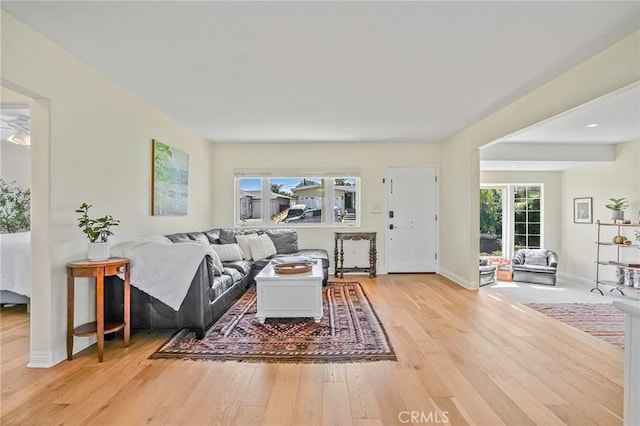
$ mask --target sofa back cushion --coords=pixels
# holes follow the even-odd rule
[[[175,243],[183,241],[196,241],[208,244],[210,243],[207,237],[204,233],[200,232],[189,232],[187,233],[179,233],[167,235],[166,236],[171,242]]]
[[[223,228],[219,230],[219,244],[233,244],[237,243],[236,236],[239,235],[256,234],[259,232],[254,229],[233,229]]]
[[[220,241],[220,229],[212,229],[204,232],[205,236],[208,238],[210,244],[221,244]]]
[[[287,254],[296,253],[298,250],[298,235],[296,230],[292,229],[268,229],[265,233],[269,236],[273,243],[276,249],[277,254]]]
[[[547,266],[547,251],[542,249],[524,249],[524,264],[529,265]]]

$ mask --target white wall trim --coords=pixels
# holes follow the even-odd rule
[[[53,353],[48,351],[31,351],[29,361],[26,367],[33,368],[49,368],[56,364],[54,361]]]
[[[441,275],[453,282],[468,290],[478,290],[479,286],[475,283],[473,283],[450,271],[441,269],[440,274]]]
[[[557,274],[558,278],[568,281],[580,284],[585,286],[594,287],[595,285],[594,281],[591,279],[589,279],[571,274],[564,272],[558,272]]]

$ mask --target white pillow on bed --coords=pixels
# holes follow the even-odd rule
[[[253,260],[258,260],[265,259],[276,254],[276,250],[275,246],[270,237],[266,234],[262,234],[262,235],[247,239],[252,254]]]
[[[237,261],[243,259],[243,252],[238,244],[211,244],[212,249],[217,253],[221,261]]]

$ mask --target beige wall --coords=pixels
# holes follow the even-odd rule
[[[562,199],[561,217],[562,223],[562,254],[559,268],[569,279],[591,284],[595,278],[596,240],[597,231],[596,220],[611,223],[611,211],[605,208],[609,198],[617,198],[626,197],[630,202],[630,206],[625,212],[625,218],[630,219],[637,223],[640,209],[640,141],[617,144],[615,162],[585,166],[567,170],[561,173]],[[593,197],[593,224],[573,224],[573,199],[579,197]],[[615,235],[615,228],[602,228],[602,238],[607,240]],[[612,279],[614,270],[610,267],[603,267],[604,279]],[[620,253],[624,256],[638,256],[630,249],[622,249]],[[607,248],[603,248],[603,255],[608,257],[613,256],[613,252],[607,252]],[[632,231],[627,231],[626,235],[632,239]]]
[[[32,103],[32,140],[34,176],[34,263],[42,279],[34,279],[31,340],[31,366],[45,366],[65,359],[66,303],[66,279],[64,266],[68,261],[86,257],[87,241],[77,227],[75,210],[83,201],[93,204],[92,214],[97,215],[111,214],[123,223],[116,230],[112,243],[148,234],[159,234],[209,227],[211,216],[211,190],[209,172],[210,144],[156,110],[6,13],[2,11],[2,85],[36,99]],[[151,217],[150,212],[150,178],[151,140],[155,138],[190,154],[189,215],[181,217]],[[76,299],[76,324],[93,318],[93,294],[87,280],[78,280]],[[89,343],[88,339],[77,339],[76,351]]]
[[[561,240],[560,236],[561,226],[561,205],[560,172],[513,172],[507,171],[501,172],[488,171],[480,173],[480,180],[481,184],[516,184],[520,183],[525,184],[543,184],[542,210],[543,214],[543,243],[545,248],[555,251],[559,253],[561,248]]]
[[[477,255],[479,248],[479,201],[477,194],[480,181],[478,163],[478,148],[522,129],[640,80],[640,31],[631,35],[502,109],[442,142],[442,160],[440,194],[441,224],[441,234],[449,237],[441,239],[441,270],[444,275],[469,288],[478,288]]]
[[[440,146],[435,144],[405,143],[353,143],[349,144],[331,143],[271,143],[235,144],[214,144],[211,155],[212,169],[212,179],[215,184],[215,202],[213,206],[212,222],[217,226],[233,226],[234,198],[234,169],[266,169],[298,170],[321,169],[360,170],[361,180],[361,198],[360,202],[361,226],[358,230],[377,232],[378,248],[378,270],[382,273],[386,272],[385,250],[386,222],[385,215],[372,213],[373,209],[385,211],[385,186],[382,182],[388,166],[413,166],[440,165]],[[333,232],[339,228],[300,228],[299,233],[299,245],[304,248],[323,248],[333,253]],[[354,253],[347,252],[348,260],[362,266],[368,264],[366,249],[362,251],[356,247],[349,247],[344,250],[358,250]]]

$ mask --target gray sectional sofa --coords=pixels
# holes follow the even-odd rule
[[[195,330],[197,338],[202,338],[210,325],[220,317],[247,288],[254,280],[255,275],[274,257],[283,256],[306,256],[321,260],[324,273],[323,283],[326,285],[328,278],[329,259],[327,251],[323,249],[299,249],[297,231],[290,229],[241,229],[220,228],[202,232],[177,233],[165,236],[172,242],[195,241],[210,244],[236,244],[235,236],[254,233],[259,235],[266,234],[274,244],[277,254],[268,259],[252,260],[240,260],[223,262],[224,270],[220,274],[210,256],[206,256],[201,263],[192,281],[186,296],[179,310],[175,310],[131,285],[131,329],[169,329],[190,328]],[[105,319],[110,320],[122,320],[123,304],[123,282],[118,276],[108,277],[109,281],[105,287]]]

